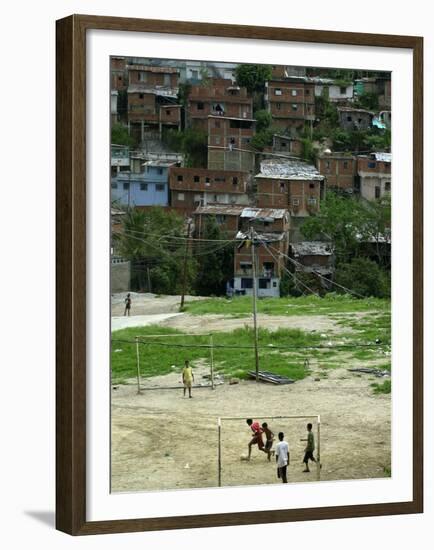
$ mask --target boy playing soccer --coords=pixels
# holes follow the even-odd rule
[[[310,460],[316,463],[317,462],[313,455],[313,452],[315,449],[314,435],[312,431],[312,424],[308,422],[307,427],[307,439],[302,439],[299,441],[306,441],[307,443],[305,450],[305,453],[303,461],[305,465],[303,472],[310,472],[308,462]]]
[[[274,434],[268,426],[268,425],[265,421],[262,425],[262,430],[266,437],[265,449],[268,453],[268,459],[270,462],[270,458],[272,453],[271,449],[273,445],[274,438]]]

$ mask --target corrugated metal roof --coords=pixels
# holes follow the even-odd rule
[[[179,88],[173,88],[161,86],[162,87],[156,86],[149,86],[133,85],[128,86],[128,93],[144,93],[151,94],[164,97],[169,97],[176,98],[179,90]]]
[[[286,236],[286,232],[276,233],[261,233],[255,232],[255,240],[263,241],[267,243],[270,242],[275,242],[283,240]],[[237,235],[236,235],[235,239],[240,240],[246,240],[250,239],[250,234],[242,231],[238,231]]]
[[[320,181],[324,180],[324,176],[322,176],[314,166],[305,162],[294,160],[266,159],[261,162],[261,172],[254,177],[296,180],[316,180]]]
[[[241,218],[264,218],[283,219],[287,214],[288,216],[288,211],[284,209],[259,208],[244,208],[241,214]]]
[[[304,256],[331,256],[333,253],[333,251],[330,243],[326,242],[316,241],[303,241],[305,242],[293,243],[291,245],[292,249],[295,257]]]
[[[337,107],[338,112],[350,112],[365,113],[369,114],[373,116],[375,115],[375,113],[371,111],[365,109],[352,107]]]
[[[150,72],[154,73],[173,74],[180,74],[180,68],[171,67],[153,66],[138,64],[133,64],[131,65],[127,65],[127,70],[136,70]]]
[[[223,215],[236,216],[240,215],[244,208],[243,206],[227,205],[208,205],[204,206],[198,206],[193,214]]]
[[[146,162],[143,163],[142,166],[151,166],[164,167],[168,167],[173,165],[177,163],[176,162],[175,160],[170,161],[168,160],[161,160],[158,159],[154,160],[150,160]]]
[[[392,155],[391,153],[381,152],[376,152],[374,153],[376,161],[388,162],[392,162]]]

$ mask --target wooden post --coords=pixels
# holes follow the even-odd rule
[[[219,416],[218,421],[218,487],[221,487],[221,419]]]
[[[320,418],[318,415],[317,426],[317,479],[319,482],[321,478],[321,474],[320,449]]]
[[[182,311],[184,304],[185,297],[186,283],[187,264],[188,250],[190,237],[191,219],[189,219],[188,224],[187,232],[187,236],[184,255],[183,267],[182,284],[182,292],[180,306],[180,311]]]
[[[254,232],[253,227],[250,227],[251,250],[252,264],[252,268],[253,286],[252,290],[253,294],[253,321],[254,339],[255,361],[256,382],[259,382],[259,365],[258,342],[257,315],[257,292],[256,269],[256,259],[254,239]]]
[[[148,287],[148,292],[151,293],[152,291],[151,287],[150,270],[148,265],[147,267],[147,271]]]
[[[211,368],[210,366],[211,385],[212,389],[215,389],[214,382],[214,365],[213,346],[213,337],[214,336],[210,335],[210,356]]]
[[[136,343],[136,356],[137,376],[137,383],[138,389],[137,393],[141,395],[141,388],[140,369],[140,363],[139,344],[139,340],[137,336],[135,337]]]

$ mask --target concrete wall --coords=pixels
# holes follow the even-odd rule
[[[131,265],[130,261],[112,260],[111,265],[111,293],[121,292],[130,290],[131,270]]]

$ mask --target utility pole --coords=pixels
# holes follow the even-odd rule
[[[184,305],[186,285],[187,263],[188,251],[190,238],[191,220],[191,219],[188,220],[187,237],[185,247],[183,266],[182,285],[182,292],[180,306],[180,310],[181,312],[184,306]]]
[[[259,382],[259,365],[258,342],[257,315],[257,290],[256,267],[256,255],[255,250],[254,231],[252,225],[250,228],[251,250],[252,263],[253,293],[252,292],[253,300],[253,318],[254,340],[255,360],[255,364],[256,382]]]

